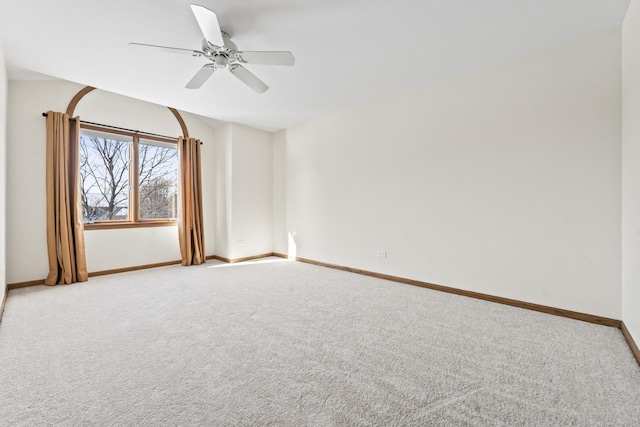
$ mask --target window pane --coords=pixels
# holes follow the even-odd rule
[[[139,144],[139,219],[177,219],[178,152],[176,145],[141,140]]]
[[[83,222],[123,220],[128,220],[129,200],[129,142],[117,136],[83,131],[80,138],[80,157],[81,195],[83,207]]]

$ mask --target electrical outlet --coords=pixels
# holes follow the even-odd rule
[[[377,257],[382,258],[387,258],[387,251],[385,250],[378,250],[377,253]]]
[[[244,240],[238,240],[237,243],[239,245],[244,245]]]

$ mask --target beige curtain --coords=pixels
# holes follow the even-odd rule
[[[65,284],[87,281],[88,277],[86,263],[81,204],[79,193],[79,146],[80,118],[73,119],[67,114],[48,111],[46,122],[46,191],[47,213],[47,240],[49,264],[49,272],[45,281],[45,285]]]
[[[182,265],[196,265],[206,262],[204,237],[203,218],[202,195],[201,166],[201,147],[200,140],[180,137],[178,141],[180,164],[180,196],[181,206],[178,223],[180,246],[182,258]]]

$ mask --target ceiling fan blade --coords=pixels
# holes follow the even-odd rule
[[[129,43],[129,46],[149,47],[158,49],[166,52],[194,56],[199,56],[203,54],[202,52],[190,49],[178,48],[162,46],[148,44],[138,43],[132,43]]]
[[[192,4],[191,8],[205,39],[211,44],[221,47],[225,47],[221,29],[218,22],[217,15],[211,10],[199,5]]]
[[[206,64],[201,68],[187,84],[185,87],[189,89],[197,89],[201,87],[211,76],[215,70],[215,66],[212,64]]]
[[[236,65],[230,66],[229,71],[240,80],[257,93],[262,93],[266,92],[270,88],[256,76],[245,68],[240,65]]]
[[[238,52],[245,63],[253,64],[274,65],[293,66],[295,63],[295,57],[291,52],[287,51],[245,51],[241,52]]]

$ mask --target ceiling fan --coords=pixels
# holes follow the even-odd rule
[[[293,54],[288,51],[239,51],[236,45],[231,40],[229,35],[220,29],[216,14],[211,10],[199,5],[192,4],[191,8],[204,37],[201,50],[197,50],[162,46],[139,43],[129,43],[129,45],[155,48],[168,52],[206,58],[211,62],[204,65],[185,86],[189,89],[198,89],[207,81],[216,70],[226,68],[232,74],[257,93],[264,93],[270,87],[244,67],[243,64],[253,64],[293,66],[295,62]]]

